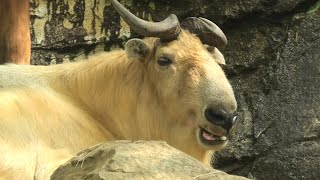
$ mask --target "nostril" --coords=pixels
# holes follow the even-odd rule
[[[236,122],[237,120],[237,112],[232,113],[234,114],[229,114],[229,115],[224,111],[218,110],[220,111],[215,111],[214,109],[208,108],[206,108],[204,114],[205,112],[205,116],[208,121],[214,124],[222,127],[227,130],[228,133],[229,131]]]
[[[208,121],[212,123],[217,125],[224,126],[228,118],[226,113],[222,111],[216,111],[210,108],[207,108],[205,111],[205,116]]]
[[[237,112],[235,112],[231,115],[230,116],[226,121],[225,125],[223,126],[229,133],[230,130],[236,122],[237,120]]]
[[[237,112],[234,112],[230,118],[231,119],[231,123],[233,126],[236,122],[238,118]]]

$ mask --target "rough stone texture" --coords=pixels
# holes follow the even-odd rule
[[[164,142],[156,141],[116,141],[98,145],[97,145],[81,152],[76,156],[60,167],[55,171],[51,177],[52,180],[87,179],[122,179],[120,180],[128,179],[132,180],[149,179],[157,179],[161,180],[166,179],[179,179],[184,180],[188,179],[199,180],[213,179],[218,180],[246,180],[247,178],[237,176],[229,175],[221,171],[215,170],[210,166],[206,166],[188,155],[181,152],[173,148]]]
[[[232,81],[238,95],[238,100],[243,121],[238,124],[237,132],[241,132],[233,140],[229,147],[217,156],[217,164],[223,170],[232,173],[250,176],[260,179],[316,179],[320,177],[320,110],[320,98],[319,94],[320,84],[320,55],[319,51],[320,45],[320,14],[318,10],[315,14],[295,16],[289,23],[285,23],[283,28],[278,28],[274,26],[268,26],[250,27],[245,36],[250,37],[241,39],[244,50],[237,51],[240,62],[231,62],[230,69],[233,73]],[[230,49],[226,54],[231,56],[234,51]],[[244,67],[234,68],[237,63]],[[252,31],[256,36],[251,36]]]
[[[114,48],[123,47],[123,43],[129,38],[133,37],[137,37],[117,14],[111,5],[109,0],[30,0],[31,4],[30,15],[31,13],[31,33],[33,50],[32,57],[32,64],[44,64],[46,65],[76,60],[80,58],[86,57],[93,52],[104,50],[108,51]],[[278,0],[231,0],[223,1],[199,0],[195,1],[187,0],[157,0],[146,0],[142,1],[138,0],[123,0],[119,1],[126,6],[133,13],[145,19],[151,19],[155,21],[163,20],[169,13],[173,13],[177,14],[180,20],[190,16],[201,16],[212,20],[223,27],[231,22],[244,21],[248,21],[251,17],[256,18],[258,16],[264,17],[270,15],[281,15],[299,8],[312,5],[316,0],[292,0],[283,2]]]
[[[227,36],[229,43],[226,49],[222,50],[225,55],[227,64],[224,68],[234,88],[239,106],[239,120],[232,134],[232,140],[226,149],[216,154],[214,166],[226,172],[257,179],[320,179],[320,160],[319,156],[320,142],[320,67],[320,19],[320,0],[227,0],[223,1],[213,0],[143,0],[123,0],[119,1],[140,17],[157,21],[164,19],[170,13],[176,13],[180,21],[189,16],[201,16],[214,21],[223,29]],[[128,27],[116,14],[109,1],[101,0],[32,0],[31,17],[33,47],[32,64],[52,64],[76,60],[104,50],[108,51],[114,48],[123,47],[123,43],[129,38],[138,36],[130,31]]]

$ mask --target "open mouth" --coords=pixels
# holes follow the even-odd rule
[[[199,136],[202,143],[203,142],[205,144],[211,145],[215,145],[225,143],[227,141],[227,137],[225,136],[218,136],[202,128],[200,128]]]

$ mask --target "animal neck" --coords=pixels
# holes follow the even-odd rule
[[[88,112],[109,132],[114,135],[115,139],[124,139],[133,135],[132,128],[137,126],[136,121],[137,114],[136,109],[138,105],[138,101],[144,81],[144,72],[145,70],[143,64],[138,61],[128,60],[124,51],[114,51],[116,52],[106,53],[90,58],[90,60],[77,63],[71,63],[66,66],[57,66],[61,74],[55,78],[56,83],[54,88],[59,92],[63,92],[68,96],[72,96],[77,102],[75,103],[83,108]]]

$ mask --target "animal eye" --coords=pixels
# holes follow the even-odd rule
[[[170,59],[164,57],[160,57],[159,59],[158,57],[157,63],[161,66],[167,66],[173,63],[172,62]]]

